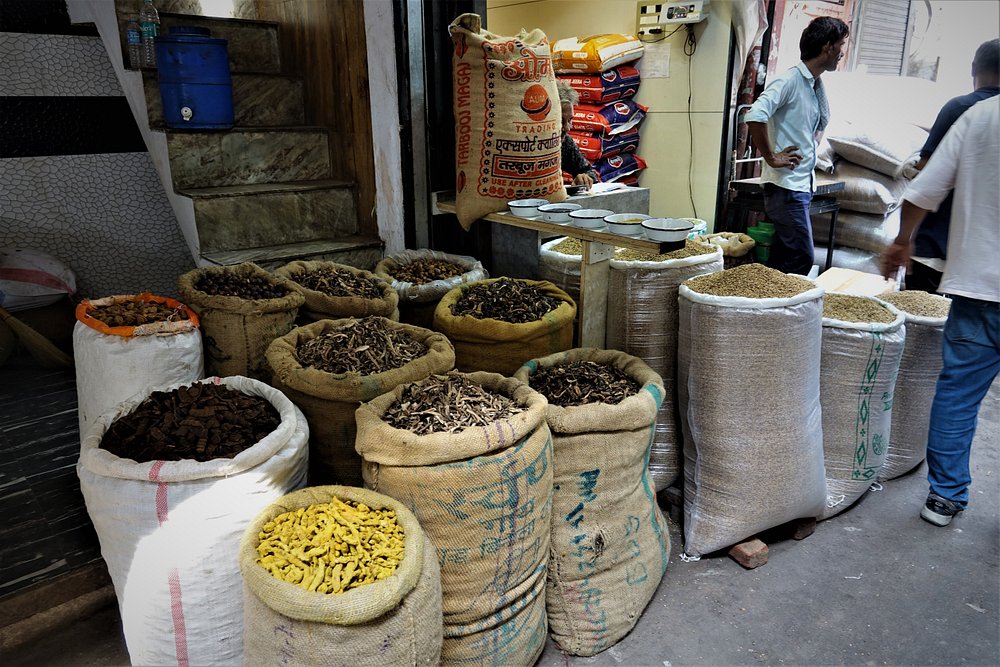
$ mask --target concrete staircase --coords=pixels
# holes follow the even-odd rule
[[[353,183],[335,180],[332,175],[328,128],[306,125],[302,79],[282,71],[279,52],[279,24],[255,19],[213,17],[160,11],[162,35],[173,25],[191,25],[209,28],[213,37],[227,38],[236,126],[230,131],[202,131],[170,129],[164,125],[156,69],[142,70],[142,81],[150,131],[165,134],[168,160],[169,180],[177,194],[192,200],[201,265],[229,265],[251,260],[270,270],[295,259],[327,259],[369,269],[382,257],[383,242],[378,238],[359,234]],[[118,20],[123,23],[127,18],[119,11]]]

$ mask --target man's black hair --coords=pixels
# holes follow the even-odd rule
[[[982,75],[995,78],[1000,77],[1000,39],[994,39],[983,43],[976,50],[972,65],[972,70],[973,76]]]
[[[829,17],[819,17],[812,20],[802,33],[800,39],[800,57],[803,62],[820,55],[824,46],[835,43],[842,38],[848,36],[849,28],[845,22],[837,18]]]

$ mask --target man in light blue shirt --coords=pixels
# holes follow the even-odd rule
[[[813,264],[813,243],[809,210],[815,185],[816,146],[829,119],[829,107],[820,77],[823,72],[835,70],[842,54],[850,29],[841,19],[821,17],[811,21],[800,37],[800,63],[772,80],[754,103],[745,118],[751,139],[763,158],[762,177],[767,218],[775,225],[775,236],[771,246],[769,266],[787,273],[808,274]]]

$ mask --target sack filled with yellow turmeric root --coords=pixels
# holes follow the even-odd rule
[[[436,665],[440,658],[442,631],[440,572],[435,550],[413,514],[399,502],[376,492],[352,487],[328,486],[307,488],[287,495],[267,508],[247,528],[240,546],[240,566],[244,584],[245,665],[315,665],[320,664],[385,665]]]

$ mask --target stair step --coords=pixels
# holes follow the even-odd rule
[[[352,185],[341,181],[324,180],[301,183],[283,183],[182,190],[180,194],[193,198],[198,234],[203,254],[329,239],[357,234],[358,226]]]
[[[180,190],[209,187],[328,179],[332,175],[330,162],[328,129],[303,126],[302,127],[234,128],[229,131],[200,132],[167,130],[166,135],[172,175],[175,189]]]
[[[170,26],[182,25],[209,28],[212,37],[228,40],[228,54],[231,72],[260,73],[281,73],[281,68],[278,35],[278,23],[271,21],[252,20],[237,18],[224,18],[160,12],[161,26],[160,34],[168,35]]]
[[[303,84],[300,77],[278,74],[232,73],[232,92],[235,122],[239,126],[251,127],[266,126],[292,126],[304,124]],[[158,79],[153,69],[143,72],[144,89],[149,119],[151,127],[161,128],[165,127]]]
[[[249,261],[253,262],[268,270],[272,270],[297,259],[328,260],[370,270],[381,260],[383,252],[383,243],[379,238],[362,236],[350,236],[333,239],[313,241],[239,250],[202,253],[202,258],[211,264],[220,265],[233,265]]]

